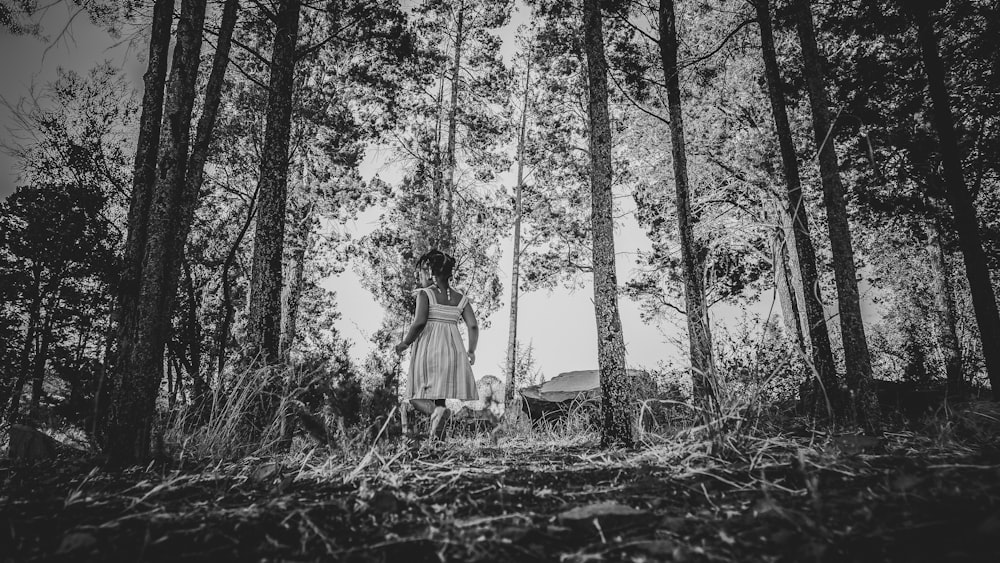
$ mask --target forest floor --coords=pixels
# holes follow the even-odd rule
[[[481,437],[451,438],[442,446],[420,450],[396,440],[384,440],[361,456],[338,456],[311,450],[275,462],[252,458],[230,464],[175,464],[108,473],[84,457],[66,457],[35,467],[0,465],[0,561],[74,560],[113,561],[249,560],[291,561],[1000,561],[1000,450],[995,439],[974,445],[900,430],[881,439],[804,433],[745,440],[723,458],[710,454],[710,443],[683,437],[649,439],[633,450],[599,449],[592,436],[556,442],[502,436],[494,443]]]

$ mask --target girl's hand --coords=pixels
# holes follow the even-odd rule
[[[468,356],[470,364],[470,365],[474,365],[475,363],[476,355],[475,357],[475,352],[468,352]]]
[[[408,347],[408,346],[401,342],[395,346],[395,352],[398,354],[402,354]]]

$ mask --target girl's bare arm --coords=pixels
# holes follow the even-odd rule
[[[474,364],[475,360],[475,352],[478,342],[479,331],[478,327],[478,323],[471,303],[467,303],[462,312],[463,318],[468,329],[468,353],[470,357],[470,363]]]
[[[425,326],[427,321],[429,306],[428,296],[422,291],[417,294],[416,312],[413,320],[406,335],[400,343],[396,347],[397,352],[401,352],[415,341]]]

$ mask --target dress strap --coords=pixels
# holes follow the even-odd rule
[[[430,288],[422,288],[422,290],[428,297],[429,301],[431,305],[437,305],[437,300],[432,289]]]
[[[462,294],[464,295],[457,306],[458,310],[460,311],[464,310],[464,308],[467,304],[468,303],[468,299],[467,295]]]

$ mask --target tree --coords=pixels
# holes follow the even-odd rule
[[[589,144],[591,167],[590,178],[591,188],[594,279],[594,298],[598,340],[598,358],[603,401],[602,444],[630,446],[632,442],[632,393],[625,366],[625,350],[617,299],[617,286],[615,263],[612,186],[611,131],[608,109],[608,92],[601,7],[599,0],[584,0],[583,19],[584,50],[586,54],[589,95],[588,113],[590,120]]]
[[[134,277],[126,281],[121,288],[118,353],[107,420],[103,423],[105,448],[112,464],[123,465],[143,460],[149,455],[150,435],[155,400],[163,374],[163,353],[168,338],[184,248],[198,200],[204,153],[211,140],[222,81],[229,59],[226,44],[235,24],[235,10],[224,19],[193,147],[189,141],[206,7],[205,0],[183,0],[167,89],[163,101],[164,122],[169,126],[160,130],[156,151],[156,173],[153,185],[142,185],[133,198],[129,214],[129,243],[126,252],[127,268]],[[169,18],[154,20],[154,28],[169,24]],[[155,146],[147,139],[140,139],[140,146]],[[151,42],[150,52],[159,50],[159,45]],[[142,167],[137,165],[136,175],[143,173]]]
[[[679,79],[679,69],[677,64],[678,42],[673,0],[661,0],[659,7],[659,24],[660,30],[659,45],[668,101],[672,155],[676,196],[676,211],[681,248],[685,294],[685,298],[694,394],[698,401],[710,404],[714,401],[714,379],[715,371],[713,366],[711,336],[703,286],[702,271],[694,238],[689,198],[689,191]]]
[[[880,413],[872,379],[871,359],[861,314],[860,300],[848,214],[835,146],[834,122],[831,118],[824,76],[824,62],[817,45],[809,0],[798,0],[795,10],[796,26],[802,51],[804,75],[811,108],[814,137],[818,152],[818,158],[837,288],[839,317],[844,351],[848,387],[854,395],[851,405],[852,411],[860,411],[861,421],[868,432],[880,431]]]
[[[793,225],[795,262],[799,269],[803,288],[805,310],[812,353],[812,363],[822,390],[813,390],[814,408],[822,397],[835,396],[839,386],[837,379],[826,321],[820,296],[815,252],[810,234],[807,216],[805,209],[798,164],[785,104],[782,82],[776,56],[770,11],[769,0],[755,0],[754,4],[761,38],[761,49],[765,70],[765,76],[776,131],[780,147],[781,159],[787,191],[785,212]],[[833,407],[839,407],[835,399]]]
[[[274,16],[275,36],[270,62],[270,79],[267,106],[267,124],[260,168],[259,199],[255,231],[248,328],[251,357],[258,354],[264,363],[271,364],[279,360],[278,350],[280,335],[282,268],[290,136],[297,39],[301,6],[299,0],[282,0]]]
[[[993,391],[994,400],[1000,400],[1000,349],[995,344],[1000,341],[1000,320],[986,255],[979,232],[979,219],[973,198],[965,182],[962,166],[962,159],[954,124],[946,81],[946,72],[939,53],[931,11],[925,5],[913,8],[913,15],[917,28],[919,42],[928,84],[928,94],[931,103],[934,127],[938,137],[946,189],[945,193],[953,215],[968,279],[977,323],[983,344],[982,350]]]
[[[527,129],[527,118],[529,105],[530,85],[530,57],[526,57],[524,90],[517,150],[518,160],[514,204],[514,219],[512,253],[512,262],[510,296],[510,312],[508,336],[507,359],[505,369],[507,375],[505,393],[505,402],[509,404],[514,399],[516,386],[515,373],[518,352],[517,339],[517,324],[520,283],[519,274],[521,247],[521,218],[523,213],[522,196],[524,177],[524,148]]]
[[[926,227],[927,233],[927,251],[929,260],[928,264],[932,273],[934,299],[938,318],[935,324],[938,329],[938,339],[943,351],[948,394],[954,397],[961,396],[964,391],[964,380],[962,370],[962,354],[959,344],[956,328],[956,312],[952,286],[949,276],[949,270],[942,241],[940,224],[935,221]]]
[[[25,383],[32,381],[29,417],[37,421],[46,367],[51,358],[50,350],[53,345],[62,345],[63,340],[58,333],[61,326],[70,323],[76,325],[78,334],[83,331],[84,317],[101,314],[101,309],[90,307],[87,297],[89,292],[104,294],[116,263],[113,250],[114,239],[108,222],[103,216],[105,197],[95,186],[78,186],[71,184],[50,184],[19,188],[0,205],[0,277],[5,295],[4,319],[17,319],[24,328],[19,350],[12,346],[9,351],[10,359],[0,358],[7,365],[13,368],[0,383],[0,412],[6,411],[6,420],[14,422],[20,419],[20,401]]]

